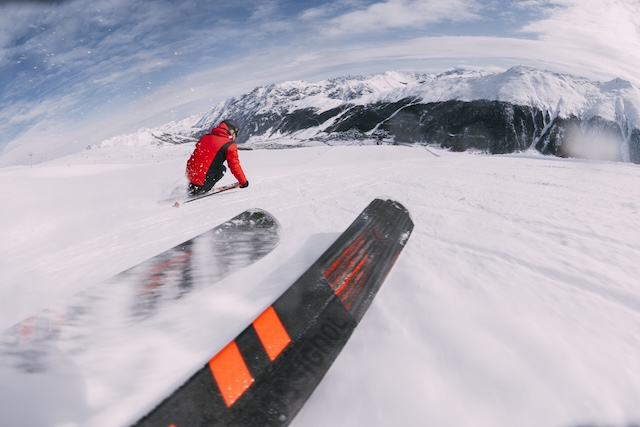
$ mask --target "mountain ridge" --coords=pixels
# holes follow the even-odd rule
[[[313,83],[297,80],[257,87],[250,92],[221,102],[205,113],[153,129],[141,129],[137,133],[116,137],[103,142],[101,146],[192,142],[226,117],[233,117],[243,127],[237,142],[244,148],[272,148],[321,144],[354,143],[415,143],[440,145],[456,151],[475,149],[495,154],[534,149],[546,154],[640,163],[640,90],[628,81],[619,79],[603,82],[517,65],[503,72],[490,72],[479,70],[454,69],[439,74],[399,71],[389,71],[379,74],[337,77]]]

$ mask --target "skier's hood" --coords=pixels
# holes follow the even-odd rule
[[[213,135],[226,137],[230,137],[229,133],[229,129],[226,123],[222,122],[217,126],[212,128],[211,132]]]

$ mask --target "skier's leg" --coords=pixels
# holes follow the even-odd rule
[[[215,183],[219,181],[224,175],[226,171],[226,167],[222,164],[220,169],[214,173],[210,170],[202,186],[198,190],[198,194],[205,193],[209,191],[214,187]]]
[[[196,184],[190,183],[189,184],[188,191],[188,195],[192,197],[195,196],[205,193],[204,186],[200,186]]]

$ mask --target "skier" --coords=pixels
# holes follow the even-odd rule
[[[249,185],[239,161],[237,145],[235,139],[239,131],[239,126],[234,120],[226,119],[199,140],[192,154],[187,163],[186,174],[189,181],[188,195],[193,196],[202,194],[211,190],[216,182],[220,180],[226,171],[224,164],[225,159],[233,174],[240,184],[240,188],[245,188]]]

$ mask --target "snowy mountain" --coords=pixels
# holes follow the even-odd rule
[[[237,140],[247,148],[334,144],[339,143],[417,143],[438,145],[457,151],[476,149],[489,153],[498,154],[535,149],[543,153],[567,157],[579,157],[640,163],[640,90],[629,82],[617,79],[605,83],[519,66],[500,73],[460,70],[437,74],[392,71],[376,75],[334,78],[315,83],[293,81],[256,88],[250,93],[222,102],[201,117],[196,116],[155,129],[144,129],[133,135],[122,136],[106,141],[102,145],[128,145],[155,143],[180,143],[193,141],[225,117],[234,117],[244,129]]]

